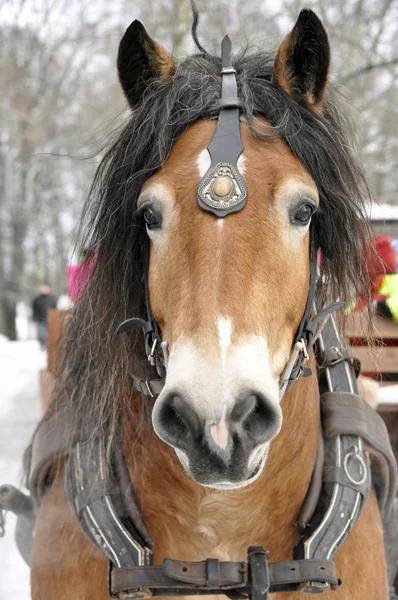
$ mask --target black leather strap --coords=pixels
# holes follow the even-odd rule
[[[220,576],[220,562],[216,559],[206,559],[207,571],[207,585],[210,587],[216,587],[214,588],[220,587],[221,583]]]
[[[241,103],[237,93],[236,73],[231,61],[231,42],[228,36],[225,36],[222,42],[222,91],[221,98],[218,104],[219,108],[219,115],[215,133],[207,149],[211,158],[211,165],[199,184],[198,189],[198,204],[204,210],[211,213],[220,218],[239,211],[245,206],[247,198],[247,189],[246,184],[238,168],[238,160],[244,148],[241,140],[240,129],[240,114],[239,107]],[[216,203],[210,204],[205,201],[206,196],[205,191],[206,187],[216,175],[217,170],[220,165],[226,165],[234,171],[231,179],[241,192],[239,201],[232,206],[224,207]]]
[[[165,379],[143,379],[131,373],[130,372],[131,379],[132,377],[133,388],[142,394],[147,396],[154,397],[160,394],[165,384]]]
[[[270,587],[270,579],[266,551],[261,547],[250,547],[248,551],[249,575],[252,585],[251,600],[267,600]]]
[[[230,597],[232,591],[255,598],[266,598],[268,593],[295,591],[305,589],[309,592],[315,593],[321,589],[318,585],[328,589],[337,590],[340,585],[333,560],[305,560],[289,561],[281,563],[267,564],[267,555],[263,548],[249,548],[248,557],[248,564],[240,562],[218,562],[215,558],[211,562],[211,568],[216,574],[216,562],[219,575],[218,585],[214,585],[217,574],[210,584],[208,561],[190,563],[167,559],[162,566],[153,566],[113,568],[110,574],[110,593],[113,598],[120,598],[129,593],[129,598],[138,598],[143,589],[150,591],[150,595],[160,597],[188,595],[203,595],[221,593],[227,593]]]

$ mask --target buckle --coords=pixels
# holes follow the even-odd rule
[[[156,337],[148,354],[148,360],[151,365],[151,366],[155,366],[155,353],[158,340]]]
[[[303,338],[302,339],[301,337],[300,342],[302,346],[303,359],[303,363],[307,362],[309,358],[309,353],[308,355],[307,347]]]
[[[113,565],[110,560],[108,563],[108,577],[107,575],[108,583],[108,593],[109,597],[113,600],[143,600],[149,598],[153,596],[152,590],[145,588],[138,588],[127,591],[129,592],[124,591],[118,592],[113,593],[112,588],[112,577]]]
[[[330,590],[331,588],[330,584],[326,582],[319,582],[309,581],[303,583],[298,587],[298,591],[302,593],[309,594],[322,594]]]

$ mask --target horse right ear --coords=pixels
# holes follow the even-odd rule
[[[120,82],[129,104],[133,109],[142,99],[143,95],[149,84],[155,80],[166,80],[174,73],[174,65],[170,57],[164,48],[155,41],[150,38],[140,21],[135,20],[127,29],[120,43],[118,52],[117,63],[118,74]]]

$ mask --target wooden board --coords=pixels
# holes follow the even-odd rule
[[[361,362],[361,369],[363,373],[398,373],[398,347],[385,346],[374,348],[366,346],[354,346],[353,349],[358,356]]]
[[[353,313],[348,315],[344,332],[347,337],[352,338],[366,338],[369,334],[368,327],[365,319],[363,313]],[[376,316],[374,319],[374,324],[373,329],[370,333],[371,337],[385,339],[398,339],[398,323],[394,323],[394,322],[382,317]]]

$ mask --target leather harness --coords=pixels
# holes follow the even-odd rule
[[[147,531],[140,515],[123,455],[119,431],[114,440],[110,467],[106,472],[103,438],[93,436],[87,425],[76,429],[73,411],[67,407],[40,425],[34,437],[28,483],[30,497],[10,486],[0,487],[0,503],[5,510],[12,510],[18,514],[17,543],[26,561],[30,563],[30,549],[35,517],[49,472],[57,456],[65,459],[65,487],[70,507],[77,521],[90,541],[102,550],[110,561],[109,592],[111,598],[136,599],[153,596],[199,595],[222,593],[233,599],[248,596],[256,600],[267,599],[269,593],[293,591],[316,593],[338,589],[340,585],[333,559],[359,516],[371,486],[371,473],[367,452],[375,458],[380,476],[379,502],[385,530],[389,532],[396,522],[395,495],[397,480],[396,466],[385,425],[381,418],[357,393],[355,372],[351,357],[344,358],[345,350],[333,318],[330,316],[316,342],[316,350],[321,394],[322,436],[310,486],[296,525],[301,538],[293,553],[293,561],[269,564],[266,550],[258,547],[249,547],[246,562],[220,562],[215,559],[193,563],[166,559],[162,565],[152,565],[153,541]],[[397,563],[397,538],[390,544],[391,564]]]
[[[318,363],[322,427],[318,454],[309,489],[296,525],[300,535],[300,541],[293,551],[293,560],[281,563],[268,563],[268,553],[261,547],[249,547],[246,562],[221,562],[216,559],[188,562],[165,559],[161,565],[152,565],[153,542],[140,515],[123,455],[119,430],[113,441],[110,465],[106,465],[103,436],[95,436],[86,423],[75,428],[75,416],[70,405],[40,424],[34,436],[28,479],[29,497],[11,486],[0,486],[0,535],[2,524],[2,510],[12,510],[18,514],[17,543],[26,561],[30,562],[31,541],[37,509],[55,460],[62,457],[65,461],[65,488],[70,508],[85,534],[109,559],[109,595],[113,598],[136,600],[153,596],[204,595],[222,593],[234,600],[245,597],[255,600],[267,600],[269,593],[296,591],[318,593],[338,589],[340,585],[333,560],[359,516],[370,491],[372,475],[376,474],[380,510],[386,532],[391,532],[397,522],[395,498],[397,483],[397,468],[386,428],[381,418],[358,394],[355,376],[359,366],[344,346],[331,313],[340,307],[341,302],[314,313],[317,269],[317,250],[311,233],[310,256],[310,282],[306,308],[295,338],[291,356],[280,379],[280,397],[302,376],[311,374],[305,364],[310,350],[314,348]],[[234,69],[231,65],[229,38],[224,38],[222,48],[222,95],[219,105],[220,116],[215,135],[209,147],[212,163],[198,188],[198,204],[220,218],[243,208],[247,197],[247,189],[238,167],[238,159],[242,149],[239,130],[239,106]],[[159,328],[152,314],[146,285],[147,321],[137,318],[127,320],[118,327],[118,334],[135,327],[143,330],[148,358],[158,377],[153,379],[141,379],[132,374],[133,388],[146,395],[156,396],[163,388],[167,365],[167,344],[161,340]],[[232,180],[229,195],[219,203],[212,187],[214,180],[221,177]],[[392,566],[389,575],[391,584],[397,562],[397,537],[391,536],[391,542],[387,554]],[[220,133],[229,140],[228,157],[220,140]],[[370,465],[367,453],[374,459]]]

